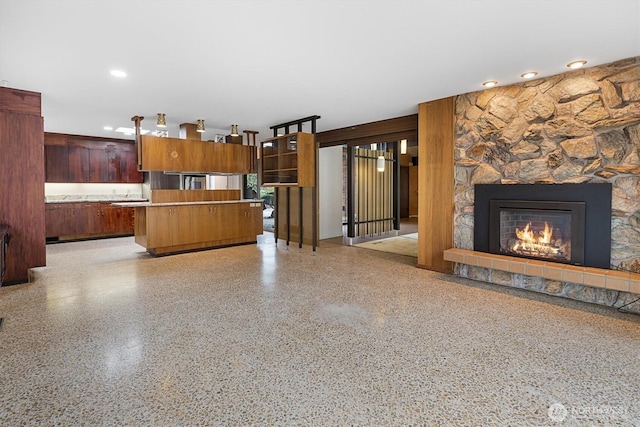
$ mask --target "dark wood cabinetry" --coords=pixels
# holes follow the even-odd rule
[[[0,223],[8,225],[11,234],[10,243],[7,248],[6,259],[5,284],[25,282],[29,281],[29,269],[46,265],[44,202],[44,179],[43,120],[41,114],[41,97],[39,93],[4,87],[0,87]]]
[[[0,287],[4,280],[5,273],[6,269],[6,254],[9,235],[8,237],[8,227],[0,225]]]
[[[109,203],[95,202],[86,202],[84,203],[48,203],[45,210],[46,230],[46,237],[50,240],[67,240],[85,238],[115,236],[134,235],[134,208],[114,206]]]
[[[136,148],[133,141],[115,139],[51,133],[45,133],[45,178],[47,182],[96,183],[143,183],[143,173],[137,170],[136,158]]]

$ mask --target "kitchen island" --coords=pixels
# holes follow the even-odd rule
[[[151,255],[161,255],[257,242],[257,234],[262,234],[262,200],[245,199],[243,200],[205,201],[155,203],[148,202],[136,203],[114,203],[115,206],[135,208],[135,221],[134,230],[135,242],[144,247]]]

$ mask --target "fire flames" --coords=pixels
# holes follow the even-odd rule
[[[556,257],[563,256],[564,249],[566,245],[562,243],[562,240],[558,239],[554,241],[552,238],[553,234],[553,230],[546,221],[544,229],[537,233],[533,231],[530,222],[521,230],[516,227],[515,232],[517,238],[510,249],[514,252],[524,254],[529,256],[552,257]]]

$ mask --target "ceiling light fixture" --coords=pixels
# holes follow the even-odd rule
[[[568,63],[567,66],[569,68],[576,69],[581,67],[587,64],[587,61],[585,60],[579,60]]]
[[[113,130],[114,129],[110,126],[104,126],[103,128],[104,130],[109,131]]]
[[[402,154],[406,154],[407,152],[407,139],[402,139],[400,142],[400,153]]]
[[[384,156],[380,155],[377,159],[377,171],[380,172],[384,172],[385,170],[385,160]]]
[[[205,128],[204,121],[203,119],[198,119],[197,122],[197,126],[196,131],[199,132],[205,132]]]
[[[166,118],[164,113],[157,113],[157,127],[166,127]]]
[[[534,77],[538,75],[538,72],[534,71],[529,71],[531,72],[526,72],[522,74],[521,75],[522,78],[529,79]]]
[[[127,76],[126,72],[125,72],[121,70],[115,70],[115,69],[110,71],[110,74],[115,77],[123,78]]]
[[[232,124],[231,127],[231,131],[230,135],[233,136],[238,136],[238,125],[236,124]]]
[[[497,85],[498,83],[498,82],[494,80],[489,80],[491,81],[486,81],[482,83],[483,86],[489,88]]]

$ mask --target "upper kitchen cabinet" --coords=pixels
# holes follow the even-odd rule
[[[137,169],[136,158],[136,148],[133,141],[118,139],[74,135],[51,133],[45,133],[45,176],[46,182],[96,183],[143,183],[143,174]]]
[[[203,141],[192,139],[185,139],[158,137],[144,135],[140,137],[140,169],[144,171],[162,171],[212,173],[241,174],[257,173],[257,166],[256,147],[232,143],[226,143]]]

